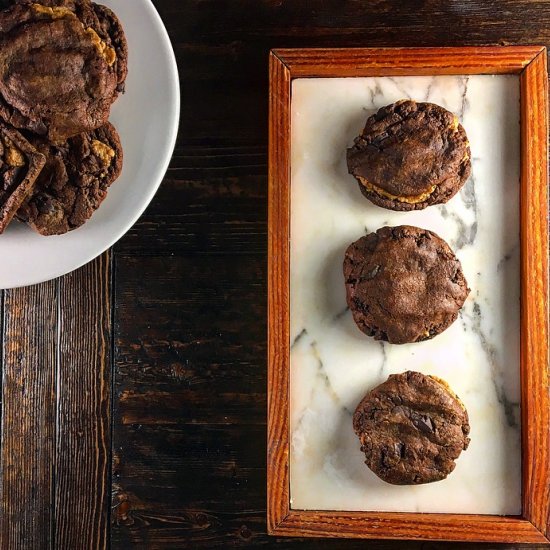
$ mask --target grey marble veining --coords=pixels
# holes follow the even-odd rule
[[[463,76],[326,79],[300,79],[293,82],[292,119],[291,318],[291,499],[293,508],[314,509],[404,511],[501,514],[517,514],[521,511],[519,347],[519,82],[516,76],[484,76]],[[383,225],[414,224],[434,231],[448,242],[461,260],[471,291],[458,320],[446,331],[429,342],[399,346],[374,341],[359,332],[346,305],[342,271],[343,254],[349,243]],[[364,200],[354,179],[347,174],[345,151],[364,125],[366,117],[383,105],[408,97],[421,101],[432,101],[458,114],[471,142],[473,175],[457,196],[444,205],[409,213],[387,211]],[[392,374],[409,369],[434,374],[448,381],[467,406],[472,426],[470,448],[459,457],[455,471],[445,481],[417,487],[395,487],[382,482],[366,468],[351,422],[352,413],[363,394]]]

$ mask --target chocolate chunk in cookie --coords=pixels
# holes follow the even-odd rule
[[[402,374],[390,375],[388,380],[368,393],[359,404],[353,416],[353,427],[361,443],[361,449],[365,456],[367,466],[381,479],[391,484],[407,485],[428,483],[444,479],[455,469],[455,461],[468,446],[470,428],[468,414],[463,404],[442,379],[409,371]]]
[[[430,103],[419,103],[409,100],[404,100],[382,108],[374,115],[368,118],[362,134],[355,140],[354,146],[347,150],[348,172],[355,177],[364,196],[376,205],[393,210],[409,210],[422,209],[435,204],[445,203],[456,194],[469,177],[471,171],[470,150],[466,133],[455,115],[440,106]]]
[[[63,144],[53,145],[45,141],[35,140],[37,148],[46,155],[46,165],[37,180],[34,192],[17,213],[18,219],[25,222],[39,233],[46,236],[64,234],[83,225],[99,207],[105,198],[109,187],[118,177],[122,169],[123,153],[118,134],[113,126],[109,123],[99,129],[71,138]]]
[[[45,157],[36,150],[18,131],[0,122],[0,234],[4,231],[15,215],[21,205],[33,190],[37,178],[45,162]]]
[[[349,246],[345,253],[344,272],[347,300],[355,322],[362,332],[377,339],[396,344],[412,343],[429,339],[442,332],[456,320],[458,313],[469,293],[469,289],[459,261],[445,241],[430,231],[410,226],[382,227],[377,231],[361,238]]]
[[[90,2],[74,3],[68,3],[52,6],[36,3],[18,4],[0,12],[0,116],[14,126],[30,130],[53,141],[62,141],[77,134],[95,129],[106,123],[111,105],[122,88],[127,66],[127,50],[120,25],[116,29],[112,13],[102,9],[95,10]]]

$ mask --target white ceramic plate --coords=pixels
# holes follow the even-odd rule
[[[129,72],[126,84],[126,93],[120,96],[113,107],[110,119],[119,131],[124,151],[124,166],[120,178],[113,184],[105,201],[89,222],[79,229],[62,236],[42,237],[23,224],[14,221],[0,238],[0,288],[10,288],[30,285],[46,281],[65,274],[87,263],[105,251],[124,235],[138,219],[152,199],[161,182],[169,164],[177,136],[180,102],[178,73],[174,53],[164,25],[150,0],[98,0],[115,11],[124,26],[129,48]]]

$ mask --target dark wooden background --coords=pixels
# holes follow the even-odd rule
[[[2,395],[0,477],[0,549],[160,549],[267,546],[337,549],[359,548],[428,550],[465,548],[460,544],[273,539],[266,535],[266,233],[268,50],[275,47],[318,46],[427,46],[497,44],[550,44],[550,2],[542,0],[392,0],[154,0],[172,38],[181,73],[182,107],[180,134],[173,161],[158,195],[140,221],[113,250],[75,273],[39,286],[2,293]],[[471,548],[498,548],[489,544]]]

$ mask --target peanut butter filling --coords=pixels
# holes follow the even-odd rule
[[[25,158],[22,152],[14,146],[14,144],[8,138],[4,138],[5,151],[4,152],[4,160],[7,165],[11,167],[23,167],[26,163]]]
[[[93,151],[101,160],[103,164],[107,167],[111,164],[112,160],[115,156],[115,151],[111,147],[106,144],[102,142],[97,140],[93,140],[91,146]]]
[[[435,191],[436,185],[431,186],[427,191],[421,194],[414,196],[407,196],[403,197],[394,195],[375,185],[371,183],[363,177],[357,176],[362,185],[371,191],[379,195],[390,199],[395,200],[406,203],[413,204],[421,203],[422,202],[429,198],[430,195]]]
[[[463,410],[467,410],[464,404],[457,395],[451,388],[449,384],[444,380],[434,375],[428,375],[429,377],[444,387],[451,396],[455,398],[458,402]]]
[[[98,51],[102,56],[110,67],[116,61],[116,54],[115,50],[107,45],[92,28],[86,28],[85,31],[87,33],[91,36],[92,42]]]
[[[450,127],[454,133],[455,132],[458,131],[459,123],[458,117],[456,116],[454,116],[452,125]]]
[[[36,13],[44,14],[49,16],[53,19],[59,19],[67,16],[71,16],[75,17],[75,14],[69,9],[65,7],[48,7],[37,3],[33,3],[32,6]]]
[[[457,132],[458,130],[459,124],[459,120],[457,116],[455,115],[453,119],[453,122],[450,128],[453,132]],[[469,160],[470,159],[470,155],[467,150],[461,162],[465,162]],[[466,145],[468,148],[469,144],[469,142],[467,139],[466,141]]]

